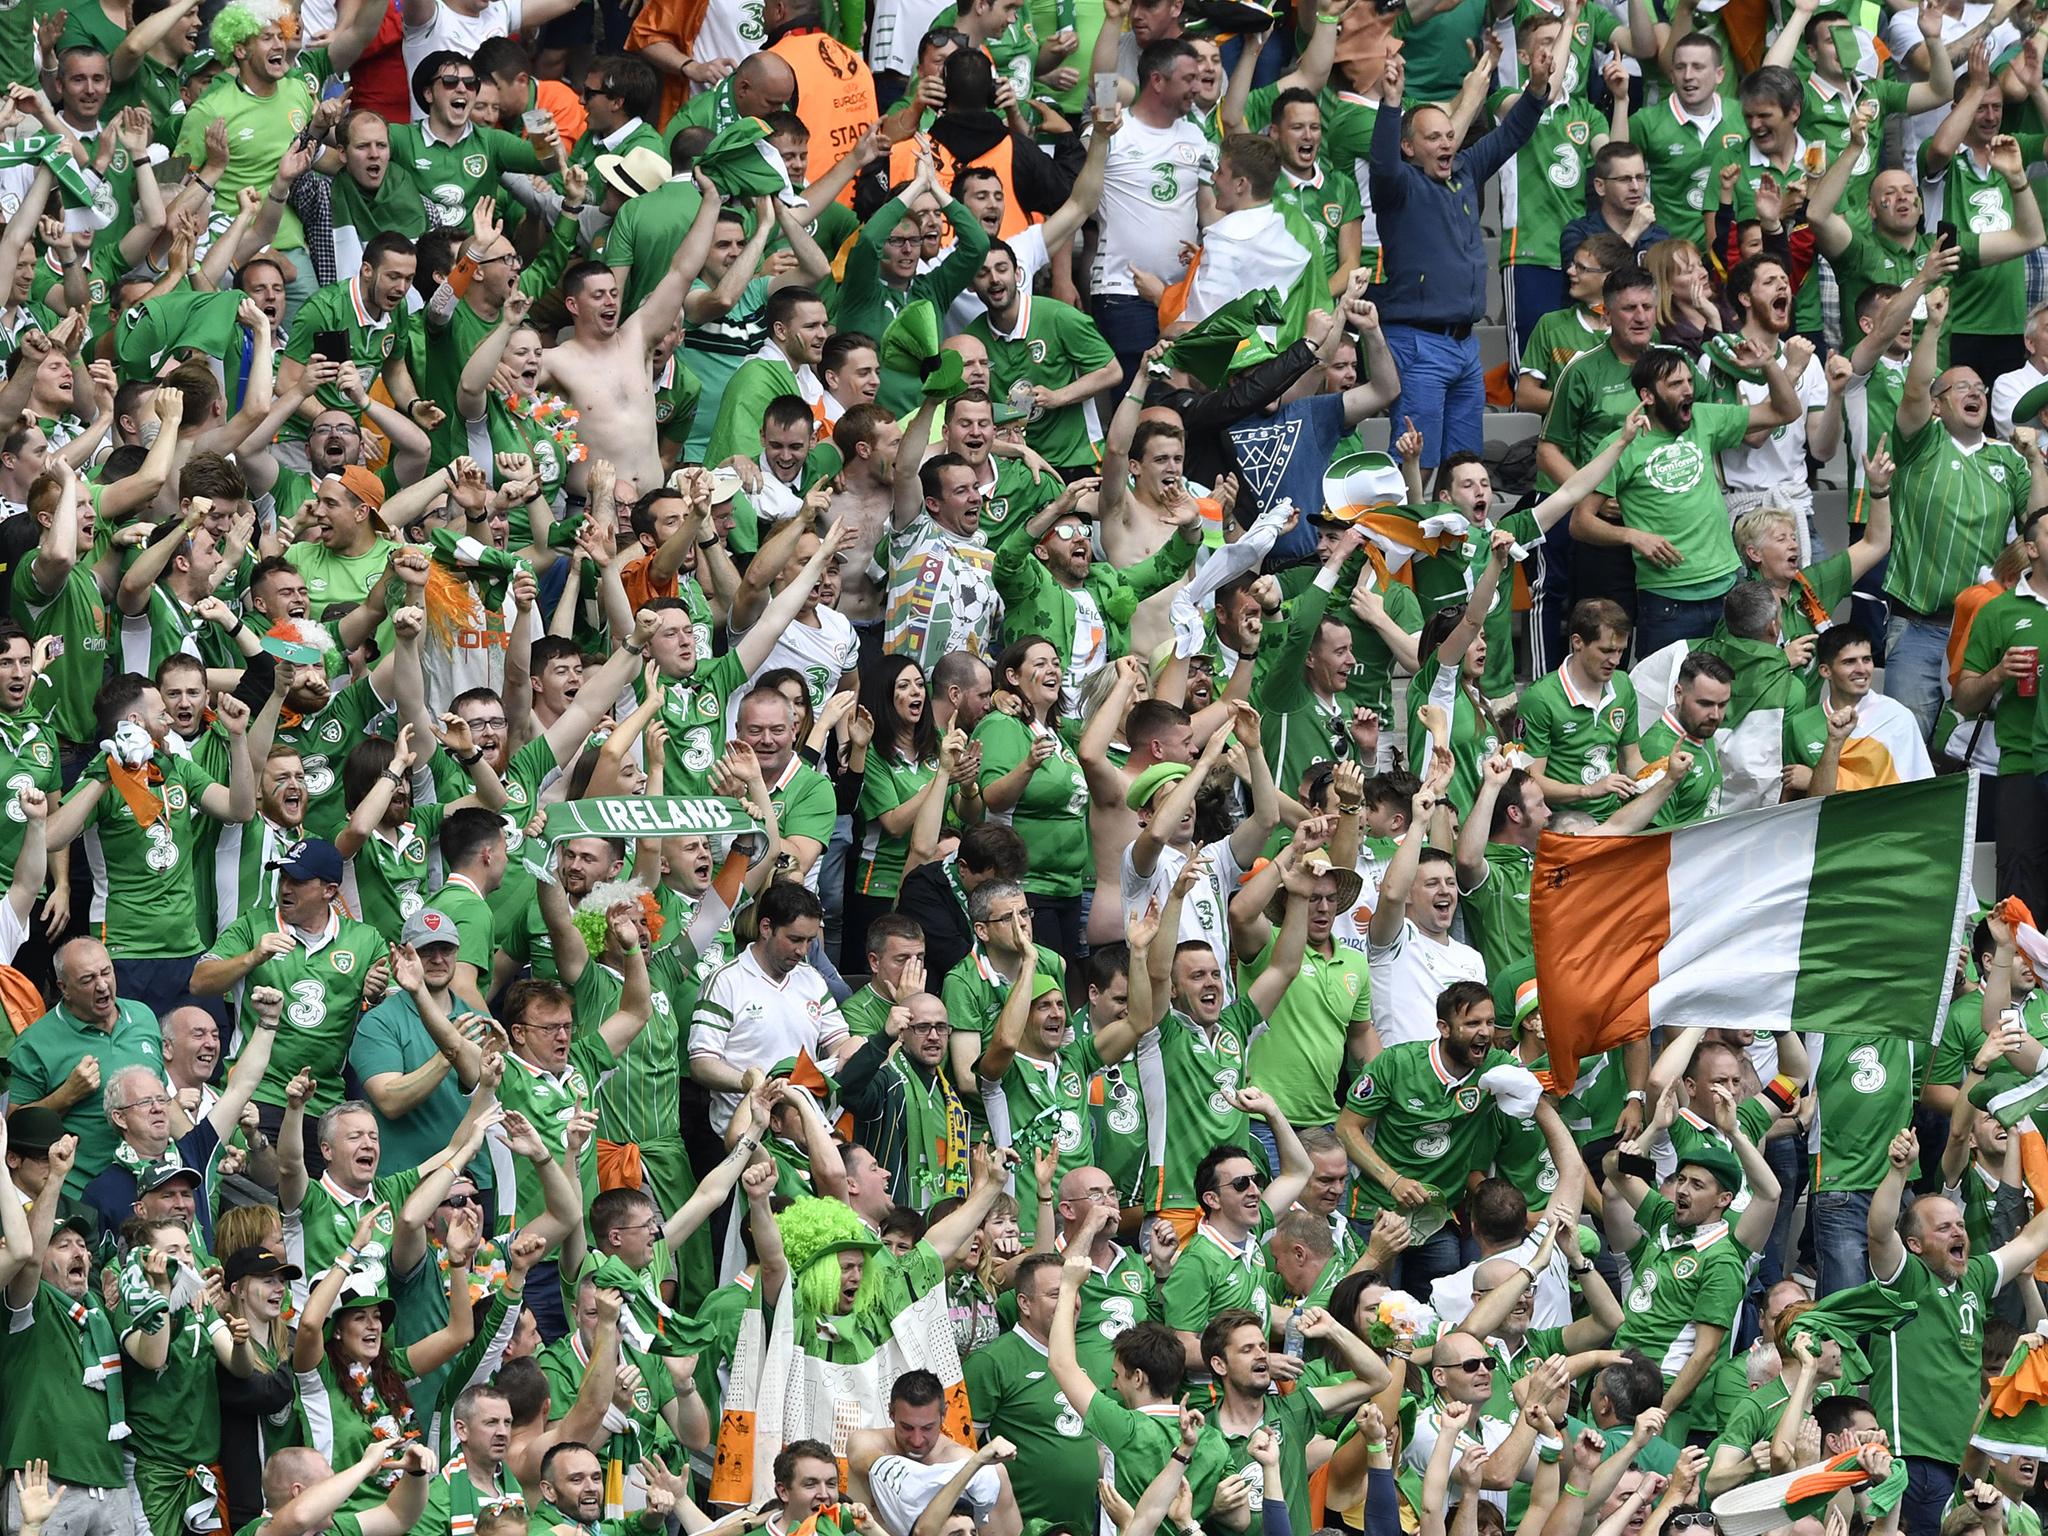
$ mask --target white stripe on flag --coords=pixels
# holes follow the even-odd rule
[[[1791,1028],[1806,906],[1821,802],[1807,801],[1677,829],[1671,836],[1666,882],[1671,936],[1660,957],[1660,975],[1680,977],[1677,986],[1660,979],[1650,989],[1650,1021],[1661,1028],[1742,1027],[1778,1032]]]

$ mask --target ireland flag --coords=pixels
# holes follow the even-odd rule
[[[1543,834],[1533,874],[1530,901],[1536,965],[1556,1092],[1570,1091],[1578,1059],[1648,1035],[1651,1028],[1730,1027],[1938,1041],[1970,890],[1976,780],[1957,775],[1768,807],[1659,833],[1574,836]]]

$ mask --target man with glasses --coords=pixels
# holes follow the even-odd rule
[[[647,59],[637,54],[612,55],[593,59],[587,70],[581,96],[587,115],[587,130],[578,140],[569,160],[570,166],[593,169],[599,156],[623,157],[635,148],[647,148],[667,162],[667,144],[653,122],[660,112],[662,81]]]
[[[1043,636],[1062,659],[1062,712],[1079,712],[1082,686],[1091,674],[1130,652],[1130,617],[1138,602],[1179,585],[1188,575],[1203,537],[1200,509],[1191,498],[1181,501],[1174,516],[1179,537],[1169,536],[1154,554],[1127,570],[1096,558],[1092,515],[1081,507],[1082,498],[1099,482],[1091,478],[1075,480],[1056,499],[1024,520],[1019,536],[999,539],[993,571],[996,591],[1003,603],[1004,635],[1012,644],[1026,636]]]
[[[505,234],[492,200],[481,201],[472,215],[473,233],[459,247],[459,265],[474,269],[469,282],[443,320],[431,308],[423,309],[410,339],[415,352],[410,368],[422,395],[439,405],[444,418],[432,433],[433,463],[441,466],[462,455],[473,457],[496,482],[495,454],[529,452],[530,443],[499,389],[485,389],[482,421],[465,420],[460,406],[463,371],[478,352],[493,344],[501,349],[526,321],[530,305],[553,290],[576,252],[578,222],[589,197],[589,173],[574,163],[563,174],[563,201],[548,235],[527,266]],[[444,258],[431,255],[448,236],[437,236],[428,243],[429,265],[438,268]]]
[[[1059,1182],[1055,1212],[1061,1248],[1085,1231],[1092,1234],[1088,1252],[1090,1269],[1079,1290],[1076,1338],[1080,1367],[1097,1386],[1107,1390],[1113,1378],[1115,1339],[1135,1325],[1164,1319],[1157,1287],[1173,1266],[1179,1247],[1169,1225],[1154,1221],[1146,1253],[1118,1242],[1116,1221],[1091,1225],[1088,1216],[1098,1208],[1114,1215],[1121,1200],[1115,1183],[1105,1170],[1093,1166],[1074,1169]]]
[[[838,1083],[839,1102],[854,1118],[854,1139],[886,1172],[891,1198],[898,1204],[923,1213],[939,1199],[965,1195],[968,1184],[968,1113],[949,1076],[947,1063],[952,1027],[940,997],[916,990],[888,1008],[883,1028],[869,1036],[841,1068]]]
[[[1435,1400],[1417,1411],[1413,1429],[1402,1448],[1403,1465],[1419,1475],[1425,1473],[1443,1432],[1456,1433],[1460,1450],[1482,1447],[1489,1453],[1481,1497],[1506,1516],[1509,1490],[1532,1462],[1540,1427],[1538,1414],[1520,1410],[1519,1401],[1498,1412],[1491,1407],[1497,1366],[1487,1343],[1463,1329],[1442,1334],[1433,1348],[1429,1373]],[[1567,1382],[1565,1360],[1542,1361],[1531,1376],[1544,1396]],[[1443,1410],[1454,1404],[1466,1412],[1447,1423]]]
[[[1895,535],[1883,589],[1892,607],[1886,646],[1886,693],[1912,711],[1924,733],[1930,733],[1945,693],[1956,594],[1975,583],[2002,551],[2011,528],[2048,503],[2048,479],[2039,479],[2040,450],[2032,435],[2013,445],[1987,438],[1988,390],[1977,370],[1961,364],[1937,373],[1937,361],[1950,303],[1947,291],[1936,289],[1926,294],[1927,321],[1914,345],[1894,422],[1890,449],[1897,466],[1891,490]]]
[[[1630,141],[1615,139],[1603,144],[1593,156],[1592,183],[1597,202],[1590,211],[1566,225],[1560,237],[1560,257],[1567,265],[1585,239],[1602,232],[1619,236],[1637,261],[1654,245],[1672,236],[1657,219],[1650,197],[1647,164],[1643,149]]]
[[[252,989],[247,1012],[250,1028],[224,1089],[207,1113],[181,1136],[171,1136],[170,1096],[163,1081],[149,1067],[129,1066],[112,1073],[103,1091],[106,1116],[119,1137],[112,1162],[86,1185],[82,1198],[98,1216],[103,1233],[115,1233],[134,1214],[140,1175],[158,1164],[195,1170],[205,1187],[213,1185],[214,1163],[239,1124],[243,1110],[269,1062],[283,1008],[283,995],[271,987]],[[212,1215],[210,1198],[197,1201],[197,1227],[204,1246],[211,1250]]]
[[[560,134],[551,121],[531,138],[482,125],[471,116],[481,82],[467,55],[443,48],[422,59],[411,71],[412,93],[422,115],[413,122],[389,128],[392,158],[410,169],[432,226],[448,230],[465,225],[481,199],[500,197],[503,174],[550,175],[563,168]]]
[[[1257,1239],[1268,1210],[1287,1210],[1306,1185],[1310,1165],[1291,1128],[1263,1090],[1248,1088],[1238,1091],[1237,1100],[1247,1111],[1265,1116],[1281,1146],[1282,1172],[1268,1183],[1261,1178],[1250,1153],[1234,1143],[1214,1145],[1198,1165],[1194,1178],[1201,1219],[1160,1290],[1164,1319],[1183,1342],[1191,1380],[1206,1381],[1211,1367],[1202,1336],[1212,1319],[1231,1309],[1247,1310],[1263,1328],[1268,1325],[1270,1302],[1266,1249]]]
[[[409,371],[412,325],[407,303],[417,266],[415,244],[404,236],[387,231],[376,234],[364,248],[360,265],[348,278],[317,290],[296,313],[292,335],[277,363],[277,393],[301,396],[297,410],[282,423],[272,453],[297,468],[304,450],[298,449],[313,419],[326,409],[360,410],[337,384],[323,386],[306,395],[298,388],[322,338],[339,337],[344,341],[326,361],[354,368],[365,391],[381,379],[397,406],[413,415],[418,395]],[[360,591],[351,596],[315,596],[318,601],[361,601]],[[307,547],[300,541],[289,546],[293,552]]]

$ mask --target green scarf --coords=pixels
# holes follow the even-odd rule
[[[48,168],[69,203],[90,209],[95,204],[95,185],[104,187],[76,161],[62,136],[52,133],[28,135],[0,144],[0,167],[37,166]],[[108,206],[95,211],[105,214],[102,225],[111,222],[114,210]]]
[[[88,1360],[83,1376],[83,1384],[106,1394],[110,1441],[121,1441],[131,1434],[125,1418],[125,1400],[119,1344],[112,1322],[97,1302],[89,1295],[83,1302],[66,1299],[68,1317],[85,1334]]]
[[[432,528],[429,537],[435,562],[474,579],[487,612],[495,613],[502,608],[511,578],[523,567],[523,561],[508,552],[498,550],[452,528]]]
[[[938,1200],[967,1193],[969,1119],[964,1104],[943,1070],[932,1073],[929,1085],[914,1069],[899,1059],[894,1066],[903,1079],[906,1132],[906,1168],[912,1209],[927,1210]]]

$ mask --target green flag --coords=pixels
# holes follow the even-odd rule
[[[191,348],[223,362],[238,350],[239,306],[244,296],[236,289],[208,293],[183,286],[122,311],[116,332],[116,357],[124,383],[153,377],[171,353]]]

